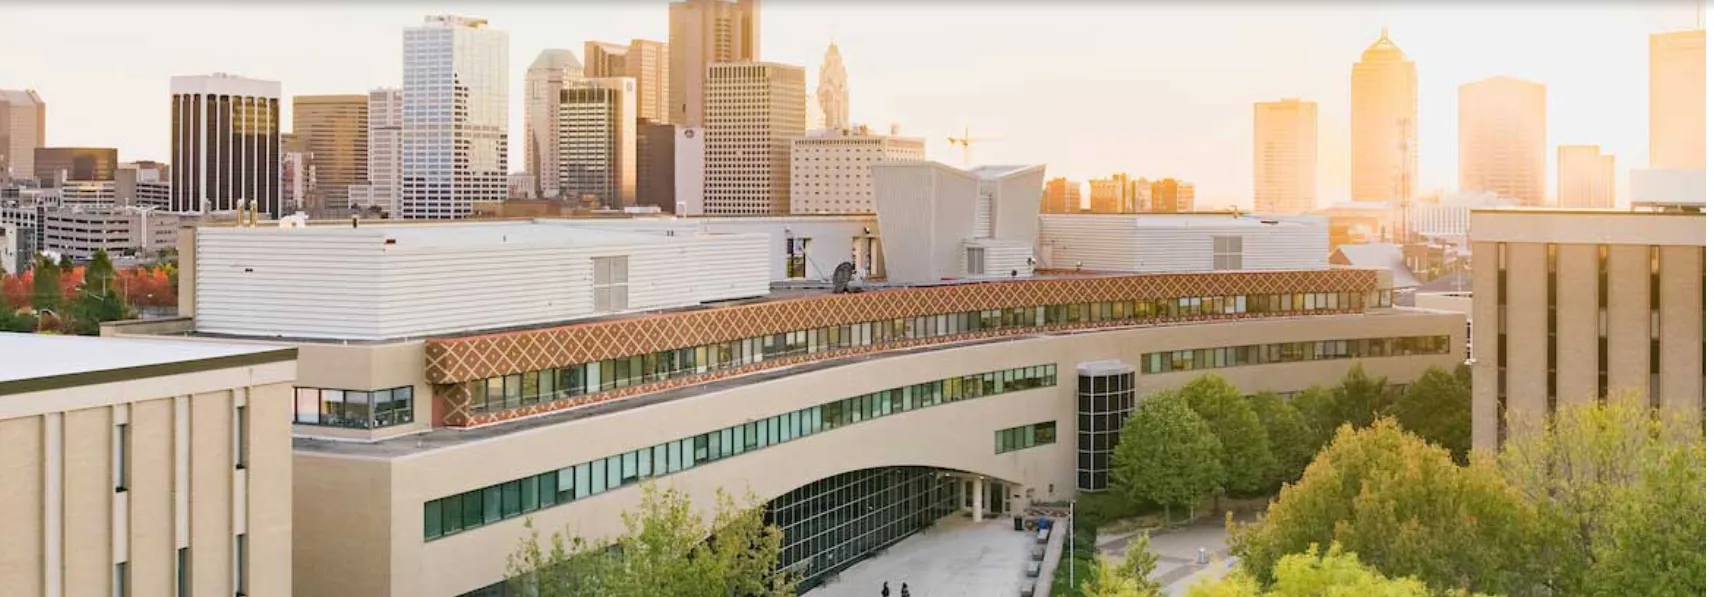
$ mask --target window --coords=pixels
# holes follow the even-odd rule
[[[131,455],[131,435],[128,423],[121,423],[114,426],[113,433],[113,469],[115,492],[126,492],[130,484],[132,460]]]
[[[247,538],[247,534],[239,534],[235,537],[234,546],[234,575],[237,597],[243,597],[248,594],[248,571],[249,567]]]
[[[191,561],[189,557],[189,547],[177,549],[176,558],[176,580],[175,584],[177,597],[191,597],[191,576],[190,571]]]
[[[786,278],[791,279],[800,279],[807,277],[807,256],[808,248],[811,238],[785,238],[786,250]]]
[[[296,391],[294,423],[301,424],[366,429],[371,429],[409,423],[413,420],[413,387],[405,386],[386,390],[362,391],[297,387]],[[503,400],[504,387],[497,387],[491,392],[485,387],[480,390],[473,389],[473,399],[492,395],[494,400]],[[479,398],[474,404],[483,404]]]
[[[594,311],[601,313],[623,311],[628,308],[628,256],[614,256],[592,258],[594,277],[593,289],[594,297]]]
[[[1243,236],[1213,236],[1213,270],[1218,271],[1243,270]]]
[[[128,564],[126,561],[115,564],[113,579],[113,593],[114,597],[129,597],[130,579]]]
[[[235,461],[235,468],[241,470],[247,467],[249,436],[248,408],[244,406],[237,406],[234,414],[233,445]]]
[[[986,271],[985,248],[979,247],[968,247],[966,250],[966,273],[972,275],[983,275]]]

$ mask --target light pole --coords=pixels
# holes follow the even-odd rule
[[[1068,533],[1068,538],[1070,546],[1070,557],[1068,563],[1070,570],[1069,574],[1071,587],[1075,590],[1076,585],[1075,578],[1075,499],[1070,501],[1070,517]]]

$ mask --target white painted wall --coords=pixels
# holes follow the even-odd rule
[[[838,216],[722,217],[602,219],[541,219],[538,223],[609,230],[632,231],[673,231],[677,234],[750,234],[767,236],[769,280],[774,281],[787,281],[785,240],[788,236],[809,239],[809,260],[805,280],[830,280],[835,268],[842,262],[853,260],[853,240],[869,231],[868,235],[879,237],[880,231],[874,215],[843,215]]]
[[[929,161],[907,162],[881,162],[871,167],[876,189],[876,204],[889,282],[928,282],[962,275],[964,267],[963,241],[974,236],[978,179],[970,173]]]
[[[1261,224],[1262,218],[1235,219],[1224,215],[1143,215],[1045,214],[1040,216],[1040,267],[1071,269],[1080,265],[1086,270],[1162,273],[1214,271],[1213,237],[1240,234],[1243,238],[1243,270],[1327,270],[1327,218],[1318,216],[1271,217],[1264,219],[1281,222],[1275,225]]]

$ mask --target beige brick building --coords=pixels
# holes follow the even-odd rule
[[[297,373],[295,348],[161,340],[2,334],[0,342],[0,486],[0,594],[21,596],[288,597],[292,594],[290,387]]]
[[[1703,213],[1594,210],[1474,210],[1470,224],[1474,268],[1473,353],[1473,441],[1475,446],[1493,448],[1505,439],[1507,425],[1538,421],[1557,407],[1635,391],[1657,407],[1699,413],[1704,407],[1705,242]]]

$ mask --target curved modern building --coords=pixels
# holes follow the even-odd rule
[[[294,396],[294,580],[296,595],[413,596],[502,595],[507,556],[525,535],[525,523],[599,539],[623,532],[620,514],[636,505],[639,484],[650,480],[688,492],[699,507],[711,506],[717,489],[753,494],[787,535],[782,564],[800,570],[808,586],[949,515],[1006,516],[1032,504],[1105,489],[1115,433],[1138,398],[1216,372],[1246,391],[1292,392],[1335,383],[1354,363],[1398,381],[1462,362],[1464,316],[1391,307],[1385,271],[1319,268],[1158,274],[1052,270],[910,282],[887,272],[935,268],[911,263],[969,249],[954,237],[979,210],[1004,227],[1019,202],[1037,206],[1038,194],[995,193],[973,184],[964,198],[949,186],[928,198],[932,221],[917,224],[933,242],[879,243],[885,254],[860,293],[834,294],[825,281],[837,264],[874,247],[875,217],[647,218],[272,228],[198,227],[181,235],[182,321],[157,325],[153,332],[297,346],[299,370]]]

